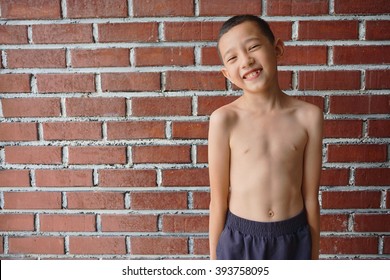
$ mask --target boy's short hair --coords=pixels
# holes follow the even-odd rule
[[[234,16],[232,17],[223,24],[219,32],[218,41],[217,45],[218,53],[220,56],[219,47],[219,42],[222,36],[228,32],[229,30],[238,25],[245,22],[252,22],[256,24],[256,25],[265,37],[273,44],[275,40],[274,34],[273,33],[268,23],[264,20],[259,17],[254,15],[247,14],[245,15],[240,15]]]

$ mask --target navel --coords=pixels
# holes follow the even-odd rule
[[[271,219],[274,215],[274,212],[271,210],[268,211],[268,215]]]

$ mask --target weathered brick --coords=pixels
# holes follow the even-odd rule
[[[150,0],[146,1],[142,0],[133,0],[133,10],[134,16],[139,17],[149,17],[160,16],[164,17],[169,16],[194,16],[194,2],[191,0]]]
[[[116,192],[68,192],[67,195],[68,209],[98,209],[115,210],[124,209],[124,194]]]
[[[61,115],[60,100],[59,98],[10,98],[6,99],[2,99],[3,112],[4,117],[57,117]]]
[[[328,0],[298,0],[294,1],[290,0],[275,0],[271,1],[267,1],[267,8],[266,6],[268,16],[288,16],[311,15],[323,15],[328,14],[329,9],[329,5]]]
[[[62,164],[62,147],[42,147],[20,146],[9,146],[5,148],[5,162],[13,164]]]
[[[330,113],[337,114],[388,114],[390,111],[390,95],[367,95],[363,96],[330,96]]]
[[[222,25],[222,22],[166,22],[164,26],[165,36],[166,41],[215,41],[218,37],[219,30]]]
[[[362,136],[363,122],[360,120],[342,120],[336,119],[338,120],[325,120],[324,123],[323,136],[326,138],[361,138]]]
[[[0,171],[0,187],[29,187],[30,185],[30,180],[29,171],[27,170],[9,170],[3,169],[1,170]]]
[[[159,192],[137,192],[131,194],[131,209],[136,210],[159,210],[180,209],[187,209],[187,192]]]
[[[158,27],[157,23],[151,22],[146,22],[144,23],[112,23],[100,24],[98,25],[99,35],[99,42],[105,43],[110,42],[158,42]]]
[[[192,232],[208,232],[209,217],[202,215],[163,215],[162,228],[163,232],[187,232],[185,233]]]
[[[102,124],[99,122],[52,122],[48,123],[43,123],[43,136],[45,140],[97,140],[102,139]]]
[[[194,48],[188,47],[155,47],[151,48],[135,48],[135,66],[159,66],[174,65],[179,66],[194,65],[195,60],[194,55]]]
[[[30,92],[30,75],[28,74],[0,74],[0,92],[5,93],[17,93]]]
[[[96,18],[119,17],[127,17],[128,13],[127,2],[126,0],[112,0],[108,1],[102,0],[67,0],[67,14],[69,18]]]
[[[51,93],[49,92],[57,93],[82,92],[80,93],[95,92],[95,79],[93,74],[37,74],[37,79],[38,91],[41,93]]]
[[[157,215],[138,215],[134,214],[128,215],[129,214],[123,215],[115,214],[109,215],[111,214],[104,214],[101,216],[102,230],[104,232],[157,232]]]
[[[390,120],[369,120],[368,123],[368,133],[369,137],[384,137],[382,138],[390,137]]]
[[[332,168],[334,169],[326,169],[322,170],[321,174],[320,185],[323,186],[344,186],[348,185],[349,181],[349,170],[347,169],[336,169]]]
[[[133,163],[191,163],[191,146],[136,146],[132,148]]]
[[[61,192],[5,192],[4,195],[4,209],[19,209],[17,210],[24,209],[61,209]]]
[[[369,1],[361,0],[335,0],[334,7],[336,14],[381,14],[390,13],[390,8],[386,0],[373,0]]]
[[[388,31],[390,28],[390,20],[378,20],[376,21],[367,21],[366,24],[366,35],[365,33],[366,40],[390,40],[390,34]]]
[[[380,208],[381,195],[381,191],[350,191],[346,192],[340,191],[326,191],[322,193],[322,208],[325,209],[373,209]]]
[[[35,1],[27,0],[10,1],[8,0],[0,0],[1,12],[1,17],[5,19],[57,19],[61,18],[61,0],[33,0]]]
[[[105,48],[103,49],[93,49],[95,50],[77,49],[71,50],[72,64],[73,67],[81,67],[79,68],[88,67],[126,67],[130,65],[130,53],[129,49],[121,48]]]
[[[115,92],[122,91],[159,91],[161,87],[160,80],[160,73],[105,73],[101,75],[102,83],[102,91],[111,91]]]
[[[215,16],[230,15],[230,16],[234,15],[245,14],[261,14],[261,7],[262,9],[261,1],[241,0],[226,1],[222,0],[200,0],[199,15],[202,16]]]
[[[126,114],[126,98],[66,98],[66,110],[67,116],[75,116],[79,117],[88,116],[115,117],[120,116],[124,117]]]
[[[197,163],[207,163],[208,161],[208,146],[204,145],[197,145]]]
[[[126,122],[107,122],[107,132],[109,140],[130,139],[159,138],[165,138],[165,127],[164,122],[158,121],[130,121]]]
[[[27,236],[28,237],[10,237],[8,241],[9,245],[9,253],[14,254],[65,254],[65,244],[64,237],[60,237],[42,236],[31,237]]]
[[[303,90],[354,90],[360,89],[360,71],[299,71],[299,80],[298,89]]]
[[[209,253],[209,242],[208,238],[194,238],[194,254],[197,255],[208,255]]]
[[[36,185],[40,187],[92,187],[93,184],[92,179],[92,170],[76,170],[64,169],[62,170],[36,170]]]
[[[320,216],[320,228],[321,232],[344,232],[348,230],[348,215],[344,214],[325,214]]]
[[[0,231],[34,231],[34,215],[32,214],[0,214]]]
[[[172,125],[172,135],[174,139],[195,139],[199,138],[202,139],[206,139],[208,136],[208,122],[173,122]]]
[[[390,232],[390,215],[384,214],[355,214],[354,221],[354,231],[361,232]]]
[[[125,237],[119,236],[121,237],[103,236],[71,236],[69,239],[69,254],[95,254],[118,255],[122,255],[126,254],[126,248]]]
[[[389,174],[390,170],[389,168],[358,168],[356,169],[355,180],[355,185],[360,186],[385,186],[390,185],[390,178]]]
[[[130,253],[136,255],[157,255],[161,254],[165,255],[188,254],[188,242],[187,238],[183,237],[131,237],[130,242],[131,246]]]
[[[132,169],[130,170],[101,170],[99,173],[99,185],[103,187],[152,187],[156,186],[156,170],[136,170]]]
[[[39,216],[40,224],[40,230],[44,232],[94,232],[96,229],[96,220],[95,215],[89,214],[42,214]]]
[[[348,145],[328,145],[328,162],[383,162],[387,160],[387,145],[379,144],[357,144],[355,145],[352,144]]]
[[[377,45],[375,46],[334,46],[333,50],[334,52],[334,59],[333,57],[334,64],[346,65],[355,64],[386,64],[390,63],[390,46],[384,45]]]
[[[7,50],[7,63],[9,68],[66,68],[65,49],[55,49],[51,50],[45,49],[34,49],[30,50]]]
[[[52,24],[32,25],[32,39],[35,44],[55,44],[88,43],[93,43],[92,28],[91,24],[76,24]]]
[[[299,24],[298,36],[298,40],[357,40],[359,33],[358,21],[300,21]]]
[[[209,186],[209,182],[208,169],[204,168],[194,168],[192,169],[171,169],[162,171],[162,185],[165,186]]]
[[[378,237],[361,237],[349,236],[345,237],[327,236],[320,239],[320,253],[323,254],[378,254]]]
[[[97,146],[99,147],[68,147],[69,158],[68,160],[69,164],[126,164],[126,147],[120,147],[114,146],[116,147],[102,146],[104,147]]]
[[[327,47],[323,46],[285,46],[285,50],[283,55],[278,62],[278,65],[327,65]]]
[[[27,141],[33,141],[38,139],[38,133],[37,124],[35,123],[22,123],[15,122],[11,123],[0,123],[0,141],[20,141],[18,142]]]
[[[178,91],[183,90],[225,90],[226,88],[225,78],[218,72],[187,72],[171,71],[166,72],[166,90]]]
[[[0,44],[26,44],[28,43],[27,30],[27,26],[19,25],[0,25]]]
[[[390,70],[367,70],[365,79],[366,85],[366,89],[386,89],[390,88],[390,81],[388,78],[390,75]]]
[[[186,116],[191,115],[192,103],[191,97],[145,97],[141,98],[132,98],[132,115],[135,116]]]
[[[193,192],[193,205],[194,209],[209,209],[210,199],[210,193],[208,192]]]

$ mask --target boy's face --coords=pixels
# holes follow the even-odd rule
[[[219,49],[224,65],[222,69],[222,74],[234,84],[246,92],[251,92],[256,93],[266,91],[277,85],[277,58],[282,55],[284,49],[283,44],[279,39],[272,43],[259,29],[255,23],[248,21],[240,24],[232,28],[220,38],[219,45]]]

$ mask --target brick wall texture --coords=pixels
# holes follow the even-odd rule
[[[323,168],[320,191],[321,213],[321,259],[340,258],[390,259],[390,96],[390,2],[386,0],[93,0],[0,0],[0,259],[144,259],[203,259],[208,258],[208,216],[209,188],[207,162],[207,137],[209,116],[213,110],[237,98],[242,93],[223,78],[215,46],[218,31],[222,23],[232,15],[250,13],[258,15],[269,21],[276,35],[285,41],[286,51],[279,68],[281,86],[287,93],[312,103],[323,109],[325,120],[323,150]]]

